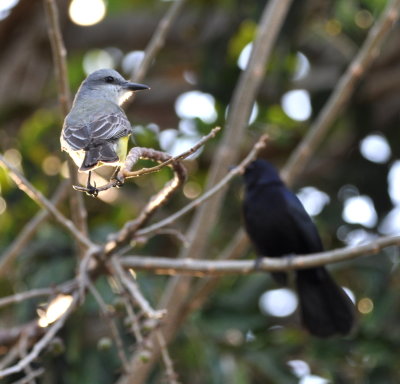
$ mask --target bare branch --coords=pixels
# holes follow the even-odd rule
[[[163,335],[160,329],[158,329],[155,331],[161,354],[166,370],[166,374],[168,382],[168,384],[178,384],[177,378],[177,374],[176,374],[174,369],[172,360],[171,359],[167,348],[167,344]]]
[[[147,235],[165,226],[169,225],[193,209],[201,205],[205,201],[227,186],[231,179],[237,175],[243,172],[245,167],[256,158],[259,151],[264,148],[268,139],[267,135],[260,136],[260,138],[246,157],[242,161],[239,165],[229,171],[219,182],[197,199],[193,201],[180,210],[168,217],[154,224],[137,231],[135,236],[140,236]]]
[[[48,33],[52,51],[55,72],[59,93],[59,102],[63,116],[66,116],[69,111],[71,104],[71,99],[69,86],[66,59],[67,53],[64,44],[59,23],[59,18],[57,6],[54,0],[44,0],[44,3],[46,15]]]
[[[93,284],[89,278],[88,283],[88,288],[97,302],[103,316],[107,323],[110,330],[112,336],[114,340],[118,355],[121,361],[124,371],[127,372],[129,368],[128,364],[128,360],[124,349],[123,342],[119,333],[118,328],[113,318],[112,319],[112,314],[108,308],[102,297]]]
[[[31,371],[31,373],[25,377],[19,380],[12,383],[13,384],[30,384],[34,383],[34,379],[40,376],[45,372],[44,368],[41,368]]]
[[[9,270],[11,265],[15,259],[35,234],[39,227],[50,215],[49,211],[45,210],[41,210],[27,223],[4,252],[0,259],[0,276],[4,276],[9,273]],[[56,206],[64,200],[68,193],[68,188],[70,184],[69,180],[64,180],[58,187],[51,199],[51,203]]]
[[[277,258],[263,257],[260,262],[255,263],[255,260],[209,260],[177,259],[150,257],[143,257],[127,256],[121,259],[121,265],[125,268],[132,268],[136,270],[152,270],[160,274],[173,275],[179,273],[183,273],[196,276],[223,275],[236,274],[240,275],[266,271],[270,272],[309,268],[353,259],[362,256],[370,255],[379,253],[383,249],[392,246],[400,246],[400,236],[387,237],[383,237],[365,245],[354,247],[347,247],[319,253],[315,253],[307,255],[292,256]]]
[[[74,309],[77,303],[78,299],[78,295],[74,294],[73,299],[70,305],[66,312],[49,328],[43,337],[36,343],[34,345],[31,351],[22,359],[16,364],[0,371],[0,379],[20,372],[27,366],[33,362],[47,346],[54,337],[58,331],[62,328],[65,322]]]
[[[53,58],[56,78],[58,86],[59,100],[62,116],[65,117],[68,113],[71,106],[71,100],[68,77],[66,58],[67,53],[64,44],[61,32],[57,6],[54,0],[44,0],[44,4],[46,13],[47,25],[48,32]],[[73,221],[79,230],[85,235],[87,235],[87,212],[81,195],[77,194],[70,190],[70,199],[71,213]],[[68,156],[68,166],[71,185],[77,184],[77,175],[76,168],[72,160]],[[85,248],[84,244],[80,243],[81,256],[83,255]]]
[[[59,224],[63,227],[81,244],[89,248],[95,246],[74,224],[73,222],[68,219],[55,207],[53,203],[43,196],[43,194],[34,187],[23,175],[4,158],[4,156],[0,155],[0,164],[3,164],[16,184],[18,188],[22,190],[33,200],[39,205],[43,207],[52,214]]]
[[[346,71],[342,76],[327,102],[315,121],[310,128],[308,133],[290,157],[282,173],[283,179],[290,185],[292,185],[297,176],[303,169],[327,133],[332,124],[337,118],[346,105],[357,84],[368,68],[371,63],[378,55],[381,46],[399,15],[400,4],[400,0],[392,0],[388,4],[385,10],[370,31],[363,45],[355,58]]]
[[[162,169],[163,167],[168,166],[174,163],[182,160],[188,157],[195,152],[200,148],[209,140],[215,137],[217,133],[221,130],[221,127],[216,127],[211,130],[211,132],[205,136],[200,140],[192,147],[188,150],[174,157],[169,158],[158,165],[150,168],[143,168],[140,170],[132,172],[130,171],[133,167],[135,163],[139,160],[138,155],[129,158],[128,154],[127,161],[126,161],[122,170],[123,176],[126,178],[131,178],[140,176],[156,172]],[[137,148],[133,148],[134,151]]]
[[[148,70],[152,62],[165,42],[166,37],[173,24],[180,12],[184,5],[187,0],[175,0],[171,5],[158,25],[152,37],[145,50],[145,54],[143,59],[138,70],[133,73],[131,77],[137,82],[141,82]]]
[[[121,282],[124,288],[129,292],[130,296],[134,301],[141,309],[147,318],[157,320],[161,318],[165,315],[165,310],[154,310],[151,306],[147,300],[142,294],[136,282],[129,277],[121,266],[119,258],[113,257],[111,263],[115,276],[117,276]]]
[[[120,187],[126,178],[133,178],[160,171],[164,167],[169,166],[176,169],[178,171],[182,171],[181,166],[177,164],[182,160],[188,157],[195,152],[209,140],[215,137],[216,133],[222,128],[216,126],[208,135],[204,136],[201,140],[188,150],[179,155],[173,157],[166,153],[151,148],[139,147],[133,147],[129,152],[126,158],[125,163],[115,179],[104,185],[96,188],[98,192],[101,192],[116,187]],[[147,159],[161,162],[158,165],[150,168],[145,168],[135,171],[130,171],[140,159]],[[74,186],[74,189],[83,192],[89,192],[89,188],[78,186]]]
[[[0,307],[6,306],[12,304],[17,303],[33,298],[44,296],[49,296],[55,294],[57,291],[53,288],[40,288],[38,289],[33,289],[25,292],[21,292],[11,296],[5,297],[0,299]]]

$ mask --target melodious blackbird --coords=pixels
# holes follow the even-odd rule
[[[316,227],[297,196],[284,185],[277,171],[271,164],[264,160],[256,160],[247,167],[244,174],[245,188],[245,196],[243,206],[245,227],[252,242],[260,256],[277,257],[287,256],[295,254],[309,254],[323,251],[322,243]],[[299,299],[302,324],[312,334],[319,337],[327,337],[339,334],[344,335],[349,333],[353,327],[355,315],[354,305],[342,288],[337,285],[324,267],[307,268],[295,271],[295,281]],[[274,278],[281,284],[286,284],[287,274],[283,272],[273,273]]]

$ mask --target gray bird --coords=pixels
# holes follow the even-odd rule
[[[65,119],[60,138],[61,144],[61,149],[69,154],[79,168],[79,172],[88,172],[87,190],[89,194],[97,195],[97,190],[90,182],[91,171],[104,165],[120,167],[124,162],[127,153],[128,139],[132,132],[132,128],[128,119],[121,106],[126,99],[135,91],[149,89],[147,85],[132,83],[123,78],[117,71],[110,69],[100,69],[90,74],[83,82],[77,92],[71,110]]]

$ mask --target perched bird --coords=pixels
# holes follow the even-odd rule
[[[129,136],[132,132],[132,128],[121,106],[126,99],[135,91],[149,89],[147,85],[133,83],[126,80],[116,71],[111,69],[100,69],[90,74],[83,82],[77,92],[71,110],[65,119],[60,138],[61,148],[69,154],[79,168],[79,172],[89,172],[87,186],[89,194],[97,195],[97,189],[89,183],[92,170],[104,165],[119,166],[125,161]]]
[[[247,167],[244,174],[245,188],[245,196],[243,206],[245,228],[258,253],[263,256],[274,257],[314,253],[323,251],[322,243],[316,228],[297,196],[284,185],[275,168],[265,160],[256,160]],[[337,285],[324,267],[308,268],[295,271],[295,279],[299,300],[302,323],[311,334],[320,337],[327,337],[337,334],[345,335],[351,331],[355,320],[355,312],[353,303],[343,289]],[[274,278],[281,284],[287,283],[287,274],[283,272],[273,273]]]

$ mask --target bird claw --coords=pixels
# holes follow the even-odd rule
[[[120,171],[120,167],[117,167],[115,171],[111,177],[110,181],[112,181],[113,185],[118,188],[122,187],[124,185],[125,179],[124,175]]]
[[[96,182],[94,181],[92,186],[91,181],[91,172],[89,172],[89,174],[87,182],[87,186],[85,191],[88,196],[97,197],[99,192],[99,191],[96,187]]]
[[[85,191],[88,196],[97,197],[99,192],[100,191],[96,188],[96,184],[94,182],[94,185],[88,185]]]

